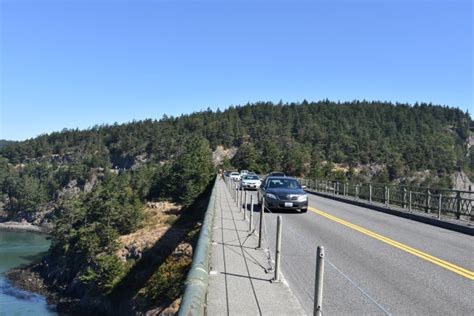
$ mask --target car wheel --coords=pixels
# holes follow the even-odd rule
[[[301,209],[301,213],[306,213],[307,212],[307,208],[303,209]]]

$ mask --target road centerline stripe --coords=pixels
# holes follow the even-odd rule
[[[319,210],[312,207],[309,207],[310,210],[315,213],[359,232],[397,248],[420,258],[424,260],[432,263],[464,277],[471,280],[474,280],[474,272],[451,263],[426,253],[401,243],[371,231],[362,227],[346,221],[334,216]]]

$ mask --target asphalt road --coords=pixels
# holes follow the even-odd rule
[[[283,219],[282,270],[284,277],[308,314],[312,314],[314,290],[316,247],[323,244],[326,254],[323,305],[323,315],[354,314],[385,314],[404,315],[408,314],[439,315],[474,315],[474,237],[368,209],[309,194],[310,210],[305,214],[281,212],[265,214],[268,245],[273,256],[275,252],[276,215],[281,215]],[[255,219],[260,220],[257,213]]]

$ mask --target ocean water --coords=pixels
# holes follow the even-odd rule
[[[53,306],[48,305],[44,297],[36,294],[18,289],[12,286],[4,276],[4,272],[10,269],[30,262],[37,256],[48,249],[50,243],[44,235],[28,232],[4,231],[0,230],[0,316],[12,316],[33,315],[37,316],[50,315],[57,315]]]

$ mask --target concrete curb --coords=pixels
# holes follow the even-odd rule
[[[466,225],[459,223],[450,222],[445,220],[435,218],[420,214],[407,212],[400,209],[396,209],[381,205],[377,204],[371,204],[367,202],[350,198],[347,198],[330,194],[318,192],[308,189],[306,189],[306,192],[319,196],[332,199],[338,201],[355,205],[385,213],[409,219],[431,225],[439,227],[458,232],[469,235],[474,236],[474,223],[472,224],[466,223]]]

